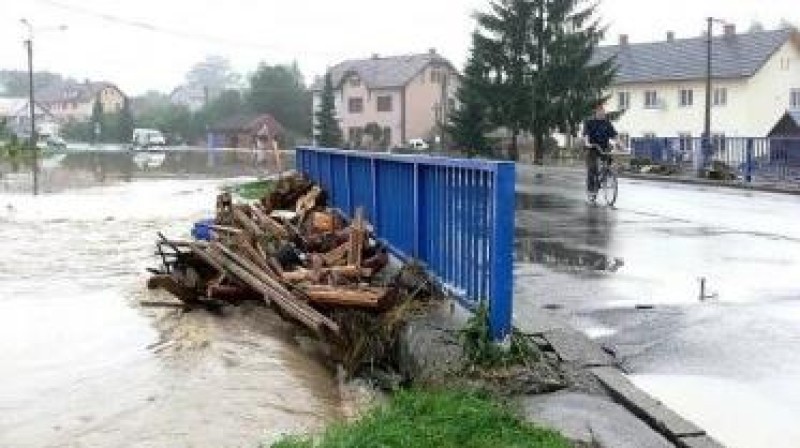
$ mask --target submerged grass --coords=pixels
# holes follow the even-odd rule
[[[248,200],[256,200],[260,199],[271,192],[274,188],[276,182],[271,180],[260,180],[236,185],[232,188],[232,192]]]
[[[537,427],[521,420],[507,408],[494,400],[472,393],[465,392],[408,390],[398,392],[387,405],[375,408],[356,422],[334,425],[318,438],[290,437],[272,445],[272,448],[362,448],[381,447],[450,448],[495,448],[499,447],[554,448],[566,448],[571,446],[567,439],[553,431]]]

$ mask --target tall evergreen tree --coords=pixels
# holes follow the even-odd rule
[[[343,142],[342,132],[336,117],[334,93],[331,74],[326,73],[319,109],[315,113],[316,122],[315,129],[315,134],[317,145],[324,147],[335,148],[340,146]]]
[[[580,122],[590,113],[592,104],[602,99],[602,93],[612,82],[615,68],[613,60],[597,63],[592,62],[592,55],[605,30],[594,17],[596,4],[583,7],[584,0],[496,0],[490,4],[490,12],[477,15],[479,32],[475,42],[476,48],[486,54],[490,70],[490,82],[484,90],[490,99],[489,108],[494,125],[507,127],[512,134],[511,157],[518,157],[517,138],[522,131],[531,132],[535,143],[535,160],[541,163],[545,142],[550,134],[557,131],[575,133]]]
[[[490,109],[493,121],[498,125],[508,127],[512,136],[510,154],[513,160],[518,160],[518,138],[521,132],[526,129],[529,122],[531,103],[531,88],[528,75],[531,68],[528,49],[532,27],[533,11],[533,2],[529,0],[498,0],[490,3],[490,12],[476,14],[479,30],[475,37],[473,51],[488,55],[487,62],[491,68],[491,82],[484,89],[485,94],[493,99]]]
[[[479,47],[474,42],[477,36],[473,34],[473,49],[464,70],[464,75],[456,93],[457,107],[451,114],[448,130],[452,140],[460,149],[465,150],[471,155],[484,152],[489,148],[485,134],[491,130],[489,118],[489,107],[485,94],[489,85],[487,81],[488,65]]]
[[[131,141],[134,127],[134,120],[130,106],[130,101],[127,97],[124,98],[122,107],[117,116],[118,123],[117,128],[118,133],[117,137],[119,141],[124,142]]]

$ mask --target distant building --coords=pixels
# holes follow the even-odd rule
[[[175,105],[179,105],[187,107],[190,111],[195,112],[200,109],[213,99],[213,92],[206,88],[201,88],[196,86],[184,85],[176,88],[169,94],[170,102]]]
[[[458,72],[449,61],[432,50],[427,53],[404,56],[382,57],[376,55],[368,59],[350,60],[339,63],[330,70],[335,92],[336,111],[345,140],[353,146],[358,146],[363,140],[365,127],[371,123],[377,124],[383,132],[382,140],[391,147],[400,146],[412,139],[420,138],[430,142],[437,134],[440,126],[454,106],[454,98],[459,80]],[[319,108],[324,81],[321,77],[312,85],[314,112]]]
[[[262,114],[260,115],[237,115],[222,120],[209,126],[208,137],[208,145],[213,148],[269,149],[268,144],[273,139],[279,141],[284,138],[285,131],[283,126],[270,114]]]
[[[30,103],[28,98],[0,98],[0,123],[4,123],[6,128],[12,133],[21,138],[29,138],[30,134]],[[37,102],[35,108],[36,129],[39,136],[56,136],[59,132],[59,123],[57,118],[50,111],[47,107]]]
[[[95,101],[99,100],[105,113],[111,113],[121,111],[127,96],[114,84],[107,82],[91,82],[87,81],[82,83],[72,82],[61,83],[42,90],[36,93],[37,101],[47,107],[57,119],[63,122],[74,121],[88,121],[91,117]]]
[[[677,40],[673,33],[668,33],[666,41],[636,44],[629,43],[627,36],[620,36],[619,45],[599,47],[594,60],[606,60],[614,56],[619,69],[613,87],[607,92],[610,96],[608,109],[625,111],[615,126],[623,136],[638,137],[650,136],[679,137],[702,137],[704,123],[706,66],[707,62],[707,40],[705,36]],[[737,33],[734,25],[725,26],[723,35],[713,38],[712,134],[715,138],[740,136],[765,137],[775,124],[787,111],[800,111],[800,35],[796,31],[788,30]]]

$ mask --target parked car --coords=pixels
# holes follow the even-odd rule
[[[55,136],[49,136],[43,139],[38,139],[37,146],[39,149],[60,150],[66,149],[67,145],[65,141],[61,137]]]
[[[418,138],[414,138],[416,139],[410,139],[408,142],[408,147],[415,150],[427,150],[430,148],[429,144],[422,139]]]
[[[133,130],[132,143],[134,149],[140,149],[161,148],[166,145],[166,140],[161,131],[154,129],[139,128]]]

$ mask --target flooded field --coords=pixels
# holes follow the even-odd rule
[[[233,163],[216,168],[190,164],[202,154],[184,156],[185,167],[167,155],[158,167],[127,169],[136,154],[64,156],[56,165],[43,167],[43,190],[52,192],[34,198],[26,194],[25,174],[5,163],[0,181],[0,238],[3,242],[0,263],[0,447],[89,447],[132,446],[253,447],[287,433],[317,429],[346,412],[338,381],[330,366],[324,365],[315,345],[266,309],[255,306],[232,307],[221,318],[202,311],[146,310],[137,305],[141,299],[160,300],[164,293],[145,291],[146,268],[156,264],[152,246],[158,230],[175,237],[187,237],[191,222],[210,215],[218,188],[236,173]],[[259,172],[253,165],[239,169],[245,175]]]

